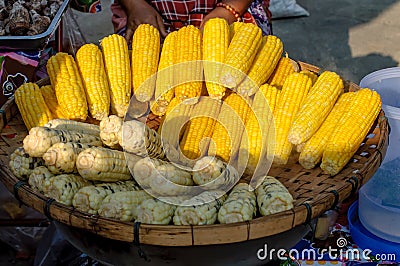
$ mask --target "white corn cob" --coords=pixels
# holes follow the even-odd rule
[[[113,147],[118,147],[122,139],[122,131],[123,119],[115,115],[111,115],[100,122],[100,137],[104,144],[110,147],[115,148]]]
[[[222,191],[217,191],[206,191],[182,203],[182,205],[177,207],[174,214],[173,221],[175,225],[202,225],[213,224],[217,221],[218,212],[220,208],[223,204],[226,199],[226,194]]]
[[[84,144],[79,143],[70,142],[66,143],[57,143],[51,146],[46,152],[43,156],[43,159],[48,169],[54,174],[73,173],[77,173],[76,164],[76,160],[79,153],[84,150],[92,146]]]
[[[149,185],[153,192],[159,195],[168,196],[176,196],[189,193],[189,188],[186,186],[193,186],[193,180],[191,174],[187,171],[180,169],[173,165],[172,163],[160,165],[157,168],[149,178]]]
[[[136,221],[139,222],[149,224],[159,224],[168,225],[172,220],[176,207],[176,206],[155,198],[151,198],[143,201],[137,208],[136,213],[137,213],[137,217]]]
[[[70,131],[74,131],[87,134],[98,136],[100,135],[100,129],[98,125],[81,122],[73,120],[63,119],[54,119],[43,125],[46,127]]]
[[[275,178],[271,176],[266,176],[264,180],[258,188],[257,186],[256,192],[258,207],[260,213],[264,216],[288,210],[293,208],[293,197],[284,185]]]
[[[101,146],[102,144],[100,137],[89,134],[81,133],[74,131],[61,130],[52,128],[42,127],[35,127],[30,130],[28,135],[24,138],[23,143],[24,150],[32,157],[42,157],[49,148],[56,143],[60,143],[73,142],[91,145],[94,146]]]
[[[238,182],[240,178],[239,174],[235,168],[220,160],[214,157],[206,156],[196,162],[193,168],[193,180],[195,184],[204,186],[207,189],[216,189],[221,190],[228,191]]]
[[[163,161],[158,159],[147,157],[140,159],[135,163],[134,162],[133,173],[134,179],[139,183],[141,187],[147,187],[149,186],[150,176],[152,176],[157,170],[158,166],[163,165],[168,163],[167,161]]]
[[[137,218],[136,210],[138,205],[142,203],[144,200],[152,198],[146,191],[142,190],[132,191],[119,192],[113,193],[105,197],[98,211],[98,214],[103,217],[116,219],[123,221],[129,221],[133,220]]]
[[[218,221],[223,224],[227,223],[231,223],[247,221],[252,219],[256,214],[257,209],[256,206],[256,196],[254,191],[250,191],[249,185],[245,183],[238,183],[233,189],[230,193],[227,199],[223,205],[220,209],[218,213]]]
[[[13,174],[19,179],[24,180],[28,179],[30,175],[36,167],[40,166],[44,164],[44,161],[39,157],[30,157],[28,153],[26,153],[23,147],[18,147],[10,156],[9,167]]]
[[[30,175],[29,178],[28,182],[32,189],[33,189],[41,193],[45,193],[43,191],[45,180],[46,180],[51,177],[54,176],[45,166],[39,166],[35,168]]]
[[[92,214],[97,214],[99,207],[100,209],[101,204],[105,197],[113,193],[124,191],[129,191],[140,190],[140,187],[133,181],[116,181],[118,182],[106,183],[102,183],[94,185],[87,186],[80,189],[75,195],[72,200],[72,204],[76,209]]]
[[[76,161],[76,166],[79,173],[82,177],[88,180],[107,182],[120,181],[128,180],[132,179],[125,157],[124,152],[105,148],[101,147],[93,147],[86,149],[79,154]]]
[[[72,205],[72,200],[74,196],[78,191],[82,187],[90,185],[91,183],[81,177],[82,176],[71,174],[64,174],[60,175],[56,175],[44,180],[44,184],[43,191],[46,196],[53,198],[58,202],[62,203],[68,206]]]

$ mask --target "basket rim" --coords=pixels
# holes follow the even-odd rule
[[[3,162],[0,167],[0,180],[15,197],[22,203],[44,214],[48,219],[57,221],[73,227],[77,227],[107,238],[127,242],[138,241],[144,244],[163,246],[185,246],[227,244],[262,238],[278,234],[289,230],[297,226],[308,222],[335,206],[353,194],[371,178],[382,162],[388,145],[388,137],[389,127],[387,119],[382,109],[376,121],[375,128],[380,133],[377,141],[373,143],[376,147],[362,167],[358,171],[345,176],[346,180],[343,179],[342,186],[334,191],[323,191],[323,195],[312,201],[303,202],[290,210],[266,216],[256,218],[247,222],[193,226],[138,224],[131,222],[124,222],[89,214],[57,202],[31,189],[27,183],[16,178],[8,167]],[[295,61],[301,70],[309,70],[319,74],[320,68],[304,62]],[[350,81],[346,81],[349,90],[358,90],[359,86]],[[45,81],[41,80],[37,83]]]

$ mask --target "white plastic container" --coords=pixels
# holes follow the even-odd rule
[[[362,79],[359,86],[362,88],[366,87],[377,91],[380,95],[383,103],[382,107],[389,122],[391,128],[391,132],[389,138],[389,146],[384,160],[382,164],[384,164],[400,156],[400,151],[398,147],[400,147],[400,67],[394,67],[392,68],[388,68],[376,71],[369,74]]]
[[[382,99],[382,107],[389,122],[391,129],[389,137],[389,144],[385,158],[381,166],[369,182],[362,187],[359,192],[359,217],[362,224],[365,228],[373,234],[383,239],[394,242],[400,243],[400,145],[400,67],[393,67],[374,72],[364,77],[360,83],[360,87],[374,89],[379,93]]]

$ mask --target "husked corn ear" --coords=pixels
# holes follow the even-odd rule
[[[129,57],[128,46],[126,41],[123,36],[116,34],[111,34],[101,40],[101,46],[104,58],[105,67],[110,87],[110,93],[111,113],[123,118],[127,111],[132,93],[131,69]]]
[[[153,192],[159,195],[166,196],[176,196],[179,194],[183,194],[188,193],[186,186],[192,186],[194,183],[190,172],[181,169],[170,163],[165,164],[157,165],[156,169],[149,178],[149,185]]]
[[[311,169],[315,167],[321,160],[324,151],[332,133],[338,125],[338,123],[344,113],[349,109],[352,102],[355,92],[348,92],[341,95],[331,111],[316,133],[307,141],[306,141],[302,150],[299,157],[299,162],[303,167],[307,169]]]
[[[93,118],[100,120],[108,116],[110,107],[110,89],[105,70],[102,52],[96,44],[88,43],[79,48],[76,54],[76,58],[79,69],[82,76],[82,79],[85,89],[89,111]]]
[[[41,92],[37,84],[29,82],[23,84],[15,91],[14,98],[23,119],[24,123],[29,131],[32,127],[42,126],[50,120],[54,118],[46,104]]]
[[[137,211],[137,217],[136,221],[139,222],[149,224],[157,224],[168,225],[172,220],[176,207],[176,206],[155,198],[151,198],[143,201],[137,208],[136,213]]]
[[[241,27],[244,23],[245,22],[232,22],[234,23],[230,24],[230,40],[234,39],[233,38],[233,37],[238,30],[240,26]]]
[[[48,168],[44,166],[37,166],[39,167],[35,167],[32,172],[29,176],[28,182],[31,188],[41,193],[45,193],[43,191],[45,180],[55,175],[48,170]]]
[[[273,86],[275,86],[279,89],[282,89],[282,87],[287,77],[292,73],[296,72],[292,62],[291,61],[291,60],[286,53],[286,56],[280,58],[280,59],[274,71],[269,78],[267,82],[269,84]]]
[[[202,42],[200,30],[192,25],[188,25],[178,30],[176,44],[176,49],[177,53],[176,57],[177,61],[175,62],[179,65],[174,66],[180,75],[174,75],[179,81],[174,83],[179,85],[175,87],[175,97],[182,101],[189,99],[192,104],[196,103],[202,91]]]
[[[43,191],[46,197],[54,198],[58,202],[62,203],[68,206],[72,206],[72,200],[74,196],[80,188],[90,185],[91,183],[81,177],[82,176],[71,174],[64,174],[60,175],[56,175],[48,178],[44,180],[44,184]]]
[[[113,193],[105,197],[100,206],[98,213],[101,217],[111,218],[123,221],[131,221],[137,218],[137,206],[141,204],[145,200],[152,198],[146,191],[142,190],[138,190],[136,191],[125,191]]]
[[[156,82],[155,97],[156,101],[156,105],[151,109],[154,114],[161,116],[165,114],[167,108],[171,102],[175,95],[174,88],[174,67],[172,67],[176,61],[176,48],[175,46],[177,42],[177,31],[173,31],[167,35],[164,41],[160,57],[160,61],[158,66],[158,70]],[[159,108],[153,108],[157,106]]]
[[[213,189],[228,191],[238,182],[240,178],[239,174],[236,169],[232,166],[214,157],[209,156],[205,156],[197,161],[196,162],[193,168],[193,180],[195,184],[203,186],[208,190]]]
[[[331,175],[336,175],[347,163],[355,153],[363,141],[374,122],[380,111],[382,103],[381,99],[378,93],[367,88],[363,88],[355,93],[351,105],[345,113],[343,114],[331,136],[322,157],[321,169],[325,172]]]
[[[175,162],[179,161],[179,154],[177,150],[168,143],[164,141],[158,133],[141,122],[136,120],[129,121],[125,121],[123,124],[122,133],[122,143],[120,143],[121,147],[126,151],[144,157],[148,156],[153,158],[164,159],[168,159]]]
[[[260,186],[257,187],[256,192],[258,207],[260,213],[264,216],[284,211],[289,210],[293,208],[293,197],[284,185],[275,178],[271,176],[266,176]]]
[[[279,61],[282,56],[283,48],[283,44],[279,38],[273,35],[263,36],[263,41],[261,46],[248,73],[248,78],[246,79],[239,85],[238,92],[242,95],[250,96],[256,93],[257,89],[266,82],[273,72]]]
[[[52,119],[47,123],[43,126],[50,128],[58,129],[62,130],[71,131],[97,136],[100,136],[100,129],[98,125],[81,122],[65,119]]]
[[[281,164],[286,164],[292,151],[292,144],[289,142],[288,137],[290,126],[308,93],[312,83],[311,79],[306,75],[298,73],[292,73],[287,78],[282,88],[281,94],[279,99],[279,103],[276,107],[274,118],[275,118],[275,123],[276,141],[274,162]]]
[[[71,142],[65,143],[60,142],[53,145],[49,148],[43,156],[43,159],[48,169],[54,174],[77,173],[76,164],[76,160],[79,153],[84,150],[92,146],[89,145],[78,143]]]
[[[74,196],[72,201],[72,205],[77,209],[91,214],[97,214],[99,207],[100,209],[101,204],[105,197],[113,193],[124,191],[133,191],[140,190],[140,187],[133,181],[116,181],[118,182],[106,183],[101,183],[99,184],[86,186],[78,190],[78,191]]]
[[[56,96],[55,91],[52,85],[47,85],[40,87],[40,90],[42,95],[45,100],[45,102],[51,113],[53,118],[66,118],[65,114],[63,113],[62,109],[59,104]]]
[[[228,162],[236,157],[240,145],[240,141],[245,128],[245,124],[247,119],[247,115],[250,110],[250,104],[247,99],[244,98],[238,94],[232,92],[223,100],[220,113],[219,112],[212,137],[214,144],[209,146],[208,155],[214,155],[226,162]]]
[[[312,84],[314,85],[318,78],[318,75],[315,73],[311,71],[305,70],[300,70],[302,71],[298,72],[306,75],[312,80]],[[313,87],[311,88],[309,94],[313,89]]]
[[[218,215],[218,221],[223,224],[231,223],[240,222],[251,220],[255,217],[257,209],[256,204],[256,196],[254,191],[250,191],[249,185],[245,183],[238,183],[233,189],[226,200],[223,205],[219,210]]]
[[[137,99],[142,102],[147,102],[153,97],[156,78],[154,75],[157,71],[160,51],[160,34],[158,29],[149,24],[140,24],[134,32],[132,43],[132,76],[134,92]]]
[[[79,173],[82,177],[88,180],[108,182],[129,180],[132,179],[125,157],[124,152],[119,151],[100,147],[91,147],[80,152],[76,160],[76,166]]]
[[[182,203],[182,205],[177,207],[174,214],[173,219],[173,223],[176,225],[205,225],[214,224],[217,219],[218,211],[226,199],[226,194],[222,191],[206,191]]]
[[[119,146],[119,144],[122,140],[122,131],[123,119],[115,115],[111,115],[100,122],[100,137],[103,143],[108,146],[112,148],[115,148]]]
[[[173,147],[178,148],[179,146],[179,141],[185,131],[188,124],[185,122],[189,122],[194,105],[184,104],[185,103],[179,104],[179,103],[177,98],[174,98],[171,102],[167,109],[165,116],[159,129],[159,133],[164,140],[172,145]]]
[[[181,141],[180,146],[181,151],[186,158],[193,159],[198,159],[207,152],[208,148],[215,126],[218,115],[220,111],[221,105],[219,101],[212,99],[208,97],[201,97],[200,101],[194,106],[191,116],[192,117],[188,124]]]
[[[32,157],[42,157],[47,150],[53,145],[57,143],[63,142],[64,143],[69,142],[73,142],[95,146],[102,146],[101,138],[90,134],[80,133],[79,132],[63,130],[45,127],[35,127],[30,130],[28,135],[24,138],[23,143],[24,150]]]
[[[24,180],[28,179],[30,175],[36,167],[43,165],[44,163],[43,159],[39,157],[32,157],[26,152],[25,151],[23,147],[19,147],[14,150],[14,151],[10,156],[9,167],[13,174],[19,179]]]
[[[157,170],[160,165],[169,164],[167,163],[169,162],[158,159],[147,157],[140,159],[136,162],[134,164],[133,169],[133,173],[134,179],[138,182],[141,187],[148,187],[151,179],[149,178],[155,174],[156,174],[158,170]]]
[[[238,161],[239,161],[239,166],[246,166],[246,173],[254,173],[261,157],[263,159],[266,152],[272,152],[267,149],[272,149],[271,144],[268,140],[273,132],[273,113],[275,110],[277,99],[280,91],[274,86],[264,84],[259,89],[255,95],[252,103],[251,110],[249,111],[245,126],[246,130],[243,134],[240,145]]]
[[[207,90],[210,97],[220,99],[225,95],[226,88],[222,85],[218,84],[220,80],[219,75],[221,71],[221,67],[227,53],[228,48],[230,40],[230,31],[229,26],[226,20],[222,18],[212,18],[205,23],[203,33],[203,52],[204,68],[204,72],[206,83]]]
[[[296,145],[306,141],[317,131],[332,109],[338,97],[343,91],[344,86],[341,77],[334,72],[324,71],[318,78],[311,90],[312,90],[305,99],[300,109],[297,113],[289,131],[288,138],[291,143]]]
[[[223,67],[222,68],[220,76],[220,81],[225,87],[232,88],[237,87],[242,80],[246,77],[253,63],[253,61],[257,53],[262,41],[262,30],[257,26],[250,23],[243,23],[237,30],[233,36],[228,48]]]
[[[51,84],[55,90],[58,102],[61,107],[63,112],[68,119],[75,120],[85,121],[88,114],[88,108],[84,85],[77,65],[74,58],[70,55],[64,52],[60,52],[52,56],[51,56],[47,62],[46,67],[50,78]]]

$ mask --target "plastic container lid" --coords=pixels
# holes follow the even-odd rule
[[[378,237],[367,230],[361,223],[359,219],[358,212],[358,200],[351,205],[348,211],[348,219],[351,236],[354,241],[362,250],[369,249],[373,255],[379,255],[382,260],[389,261],[400,262],[400,244],[388,241]]]

